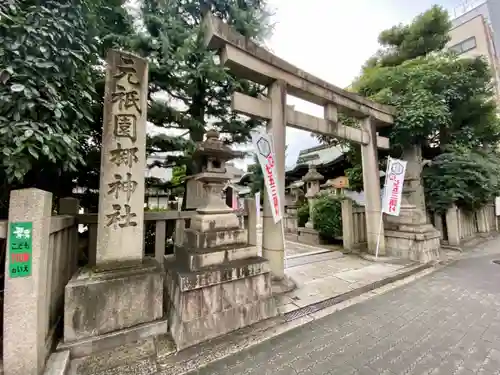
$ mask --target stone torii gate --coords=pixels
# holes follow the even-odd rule
[[[268,87],[268,98],[258,99],[238,93],[233,94],[232,107],[236,112],[268,121],[267,130],[274,136],[278,176],[280,183],[281,204],[284,205],[285,157],[285,133],[286,125],[311,132],[346,139],[360,144],[362,152],[363,179],[366,205],[366,218],[368,251],[374,254],[379,229],[381,205],[377,148],[389,149],[389,139],[377,135],[377,128],[393,124],[393,107],[382,105],[342,89],[301,70],[244,37],[207,11],[204,18],[205,43],[210,48],[219,51],[220,63],[227,67],[236,75]],[[280,223],[274,224],[269,203],[266,198],[264,206],[262,247],[264,257],[269,260],[273,276],[279,279],[284,277],[284,246]],[[296,111],[291,107],[286,105],[286,94],[288,94],[324,107],[324,118],[320,118]],[[361,129],[345,126],[338,121],[339,111],[360,119]],[[386,254],[383,227],[380,242],[379,254]]]

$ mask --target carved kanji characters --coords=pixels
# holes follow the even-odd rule
[[[108,184],[109,189],[108,194],[115,194],[115,199],[119,199],[120,192],[124,192],[128,203],[132,194],[135,190],[138,184],[137,182],[132,180],[132,176],[131,173],[126,173],[126,179],[124,180],[120,174],[114,174],[115,181]]]
[[[128,166],[130,169],[134,163],[138,162],[138,158],[137,155],[138,149],[137,147],[129,148],[122,148],[121,144],[117,142],[117,148],[109,152],[111,156],[110,161],[117,166],[122,166],[120,165]]]

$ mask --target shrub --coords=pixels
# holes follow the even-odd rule
[[[456,149],[442,154],[436,157],[430,166],[425,168],[423,172],[423,178],[425,190],[426,203],[430,211],[440,214],[445,213],[449,207],[453,204],[470,211],[477,210],[494,199],[498,194],[499,189],[500,163],[499,157],[495,154],[478,151],[462,150]]]
[[[309,219],[309,207],[307,201],[306,201],[298,208],[297,212],[298,226],[303,228]]]
[[[313,210],[314,222],[314,229],[317,230],[322,237],[327,240],[331,240],[342,236],[342,221],[341,202],[344,197],[325,193],[326,194],[319,195],[315,202]]]

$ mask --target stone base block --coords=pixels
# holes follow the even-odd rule
[[[169,321],[171,329],[171,334],[179,350],[275,316],[277,315],[276,304],[271,291],[271,277],[266,259],[259,257],[235,261],[224,265],[201,271],[182,271],[176,262],[166,262],[166,288],[169,305]]]
[[[194,271],[213,266],[217,266],[225,263],[254,257],[258,255],[258,249],[256,246],[238,245],[240,246],[228,245],[226,246],[221,246],[217,248],[207,249],[199,249],[179,248],[176,252],[179,260],[185,268]]]
[[[164,274],[163,267],[154,259],[146,258],[141,265],[119,270],[100,272],[95,272],[90,268],[84,268],[79,270],[68,283],[65,289],[64,338],[65,343],[101,335],[135,326],[140,324],[163,319],[163,296]]]
[[[57,347],[57,352],[64,351],[69,351],[72,359],[86,357],[114,349],[124,345],[128,345],[141,340],[160,336],[167,335],[169,331],[169,326],[167,320],[166,319],[143,324],[118,331],[71,342],[70,343],[60,342]]]
[[[202,249],[214,248],[227,245],[241,245],[246,243],[247,237],[247,229],[232,228],[234,229],[224,229],[201,232],[191,229],[186,229],[184,232],[184,236],[185,240],[184,245],[189,248]]]
[[[157,360],[164,360],[175,353],[175,346],[169,334],[162,334],[122,345],[111,350],[104,350],[85,357],[72,359],[69,374],[74,375],[149,375],[158,374]]]
[[[211,231],[218,230],[235,229],[239,228],[239,220],[235,213],[228,207],[226,208],[231,212],[226,213],[212,214],[211,215],[197,214],[191,219],[191,223],[190,228],[197,231]]]
[[[298,241],[302,243],[314,245],[318,245],[321,244],[321,239],[319,233],[315,230],[311,228],[308,228],[302,227],[298,229]]]
[[[408,232],[387,230],[385,232],[385,242],[387,255],[420,262],[425,263],[439,259],[440,255],[440,240],[441,236],[440,232],[434,229],[423,233]]]

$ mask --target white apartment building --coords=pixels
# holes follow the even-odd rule
[[[452,21],[452,28],[450,32],[451,39],[447,45],[448,48],[466,57],[484,56],[490,64],[495,85],[497,96],[500,104],[500,58],[499,54],[500,50],[500,0],[467,0],[460,3],[451,15],[455,17]]]

